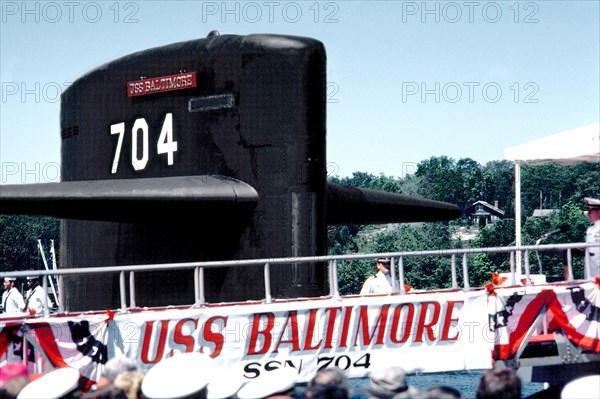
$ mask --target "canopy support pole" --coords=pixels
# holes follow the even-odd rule
[[[520,248],[522,243],[521,234],[521,184],[520,165],[520,161],[516,159],[515,164],[515,230],[515,246],[517,247],[515,263],[516,263],[516,274],[519,275],[521,274],[521,266],[522,262],[521,260],[522,254]]]

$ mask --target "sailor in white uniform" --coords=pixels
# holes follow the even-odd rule
[[[51,302],[49,298],[45,295],[44,290],[39,284],[39,276],[27,276],[27,286],[28,290],[25,296],[25,304],[26,310],[31,314],[35,314],[39,316],[43,314],[44,309],[46,302],[48,307],[51,307]]]
[[[586,243],[594,243],[598,245],[589,248],[589,259],[590,265],[589,269],[591,274],[588,278],[592,278],[600,276],[600,199],[589,198],[585,198],[585,208],[588,213],[588,218],[592,224],[592,225],[588,227],[586,234]]]
[[[365,282],[360,292],[360,295],[377,294],[388,294],[399,291],[399,285],[397,281],[392,281],[390,274],[390,259],[386,258],[378,258],[376,266],[378,270],[376,274],[368,278]]]
[[[21,313],[25,306],[24,300],[20,292],[15,286],[16,278],[12,277],[5,277],[3,282],[4,290],[1,303],[5,314],[13,313]]]

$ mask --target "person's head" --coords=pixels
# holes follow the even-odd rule
[[[16,278],[12,277],[5,277],[3,283],[4,289],[8,291],[9,290],[13,288],[16,282]]]
[[[0,398],[11,399],[16,399],[24,387],[30,383],[30,379],[26,376],[19,376],[8,379],[5,383],[0,383]]]
[[[480,378],[476,396],[477,399],[516,399],[521,398],[521,381],[512,368],[504,368],[500,367],[487,370]]]
[[[123,389],[112,386],[106,386],[106,387],[93,391],[88,392],[85,396],[86,399],[129,399],[126,393]]]
[[[169,397],[185,399],[207,399],[207,386],[209,382],[210,374],[214,367],[214,360],[207,355],[199,352],[177,353],[176,354],[159,362],[146,372],[141,384],[141,391],[144,398],[151,399],[159,399]]]
[[[66,367],[55,369],[44,374],[40,377],[35,379],[24,387],[20,392],[17,399],[26,399],[46,397],[70,399],[78,397],[79,393],[78,384],[80,378],[80,374],[78,370],[73,368]]]
[[[433,386],[419,392],[412,398],[417,399],[460,399],[461,395],[459,391],[454,388],[447,386]]]
[[[26,279],[26,283],[28,288],[30,288],[36,286],[38,283],[39,285],[39,276],[27,276]]]
[[[341,369],[336,367],[332,368],[324,369],[318,371],[309,383],[305,394],[307,398],[314,399],[324,398],[337,399],[343,399],[348,397],[347,379],[344,373]]]
[[[140,397],[141,393],[141,384],[144,377],[144,372],[135,370],[137,371],[124,371],[118,374],[116,378],[114,379],[113,386],[117,388],[122,389],[125,393],[128,399],[136,399]]]
[[[599,220],[600,220],[600,199],[588,198],[584,198],[585,204],[585,210],[587,211],[587,215],[590,221],[593,223]]]
[[[385,274],[387,274],[390,272],[390,268],[391,262],[389,258],[379,258],[378,257],[376,266],[378,270]]]
[[[325,384],[323,385],[315,385],[308,388],[305,393],[306,398],[311,399],[349,399],[349,392],[346,387],[332,384]]]
[[[102,372],[101,377],[96,384],[96,388],[100,389],[111,385],[115,380],[119,374],[129,371],[136,371],[137,367],[135,363],[131,360],[126,357],[122,356],[117,356],[107,361],[103,368]]]
[[[317,372],[311,381],[311,385],[328,385],[346,386],[347,382],[346,376],[341,368],[334,367],[332,368],[322,369]]]
[[[405,371],[400,367],[390,367],[373,371],[369,375],[370,380],[368,389],[369,398],[386,399],[390,399],[399,394],[403,394],[409,396],[416,392],[414,388],[408,385],[405,375]]]

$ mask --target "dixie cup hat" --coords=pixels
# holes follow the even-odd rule
[[[31,382],[23,388],[16,399],[51,399],[63,397],[77,389],[80,376],[78,370],[69,367],[56,369]]]
[[[180,353],[161,361],[151,368],[146,374],[141,385],[141,390],[145,398],[152,399],[164,399],[187,398],[198,393],[206,388],[212,376],[214,367],[214,363],[213,359],[203,353],[195,352]]]

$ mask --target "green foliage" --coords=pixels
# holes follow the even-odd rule
[[[430,157],[418,164],[415,174],[399,179],[383,175],[378,176],[356,171],[351,178],[335,178],[331,180],[341,184],[403,193],[453,203],[464,209],[480,199],[490,203],[497,201],[505,214],[505,220],[494,224],[480,227],[476,238],[466,244],[470,247],[498,247],[514,245],[514,164],[510,161],[493,161],[482,166],[468,158],[455,160],[446,156]],[[570,166],[552,164],[531,166],[526,164],[521,168],[523,221],[522,236],[524,244],[535,244],[543,234],[559,228],[564,230],[543,240],[540,244],[583,242],[588,222],[582,211],[583,197],[600,197],[600,163],[582,163]],[[375,235],[371,226],[351,226],[330,228],[330,250],[331,254],[415,251],[463,247],[466,243],[450,241],[450,234],[465,222],[454,221],[449,223],[434,223],[402,225]],[[437,288],[451,286],[450,259],[427,258],[404,258],[405,280],[416,288]],[[511,271],[509,254],[478,254],[468,256],[470,286],[482,286],[491,281],[491,273]],[[359,261],[340,265],[340,291],[344,294],[356,294],[367,277],[375,272],[373,262]],[[538,273],[540,266],[549,279],[561,279],[563,271],[563,253],[530,253],[529,262],[532,273]],[[534,208],[559,209],[556,213],[544,218],[531,218]],[[575,278],[583,278],[583,257],[573,256]],[[460,265],[461,260],[457,259],[459,279],[462,271]]]
[[[505,218],[514,218],[514,166],[512,162],[506,161],[492,161],[483,166],[481,172],[481,181],[478,183],[480,198],[489,202],[491,201],[498,200],[501,208],[505,211]]]
[[[598,197],[600,193],[600,163],[593,163],[589,162],[566,166],[551,163],[542,165],[521,165],[521,195],[523,210],[523,215],[531,215],[534,209],[559,209],[566,203],[581,204],[584,197]]]
[[[398,193],[402,193],[402,184],[401,180],[396,179],[393,177],[382,174],[378,176],[363,172],[354,172],[352,177],[343,178],[333,177],[329,181],[340,184],[355,187],[367,188],[391,192]]]
[[[569,203],[562,206],[559,211],[552,214],[546,217],[540,218],[528,217],[525,222],[522,229],[522,236],[523,244],[529,245],[538,244],[551,244],[573,242],[584,242],[585,232],[589,222],[578,205]],[[565,254],[561,251],[540,251],[529,255],[530,267],[533,272],[537,273],[541,270],[552,280],[559,280],[563,278],[564,258]],[[583,260],[581,253],[575,252],[573,262],[575,278],[583,278]],[[551,235],[545,238],[544,234],[557,229],[561,229],[563,231]]]
[[[377,271],[374,262],[369,260],[355,260],[353,261],[338,262],[338,271],[339,291],[341,295],[350,295],[359,293],[365,280],[371,275],[375,274]]]
[[[38,270],[44,268],[43,263],[39,254],[37,238],[51,238],[55,239],[55,246],[58,247],[59,224],[58,219],[26,216],[6,216],[0,215],[0,271]]]
[[[351,252],[356,252],[357,248],[355,241],[357,233],[360,231],[356,225],[337,225],[335,226],[329,226],[328,231],[329,253],[333,255],[345,254]]]

